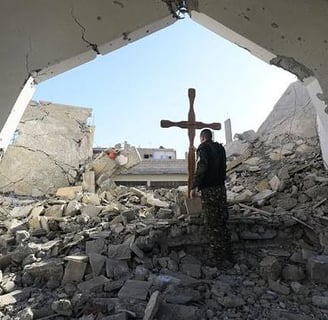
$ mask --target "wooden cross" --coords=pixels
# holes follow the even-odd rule
[[[189,105],[188,121],[184,121],[174,122],[167,120],[161,120],[161,127],[166,128],[174,126],[186,129],[188,129],[189,144],[188,161],[188,199],[190,196],[190,194],[193,176],[195,171],[195,150],[194,146],[195,130],[197,129],[210,128],[214,130],[221,130],[221,123],[209,123],[209,124],[201,122],[196,121],[195,116],[194,108],[195,92],[195,88],[189,88],[188,91],[189,102],[190,106]]]

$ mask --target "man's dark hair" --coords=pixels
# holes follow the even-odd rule
[[[200,134],[200,136],[204,137],[206,140],[212,140],[212,131],[208,129],[203,129]]]

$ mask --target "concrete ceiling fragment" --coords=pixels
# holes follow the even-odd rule
[[[93,59],[99,54],[106,54],[129,43],[167,26],[178,20],[185,12],[189,12],[193,20],[242,47],[266,62],[285,69],[295,74],[306,83],[312,82],[313,95],[319,100],[317,108],[325,108],[328,95],[328,62],[327,58],[328,48],[328,2],[324,0],[299,0],[296,5],[295,0],[182,0],[117,0],[113,1],[103,0],[32,0],[28,1],[18,0],[3,0],[1,4],[0,35],[1,42],[0,59],[0,68],[2,76],[0,80],[0,132],[18,96],[30,76],[38,83]],[[323,119],[323,123],[328,125],[328,120]],[[317,81],[314,87],[312,79]]]

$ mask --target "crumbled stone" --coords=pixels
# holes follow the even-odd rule
[[[263,259],[260,264],[260,273],[262,277],[266,280],[270,279],[275,280],[276,280],[279,278],[281,271],[281,266],[277,259],[275,257],[269,256]]]
[[[72,314],[72,307],[71,302],[67,299],[61,299],[54,301],[51,306],[52,310],[58,314],[61,315],[67,316],[71,316]]]

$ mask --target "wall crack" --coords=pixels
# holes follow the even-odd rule
[[[71,11],[71,15],[75,22],[81,29],[82,36],[81,37],[84,42],[88,44],[88,48],[89,47],[98,54],[100,54],[100,52],[96,43],[93,43],[89,41],[85,38],[86,28],[79,22],[77,18],[74,14],[73,9]]]

